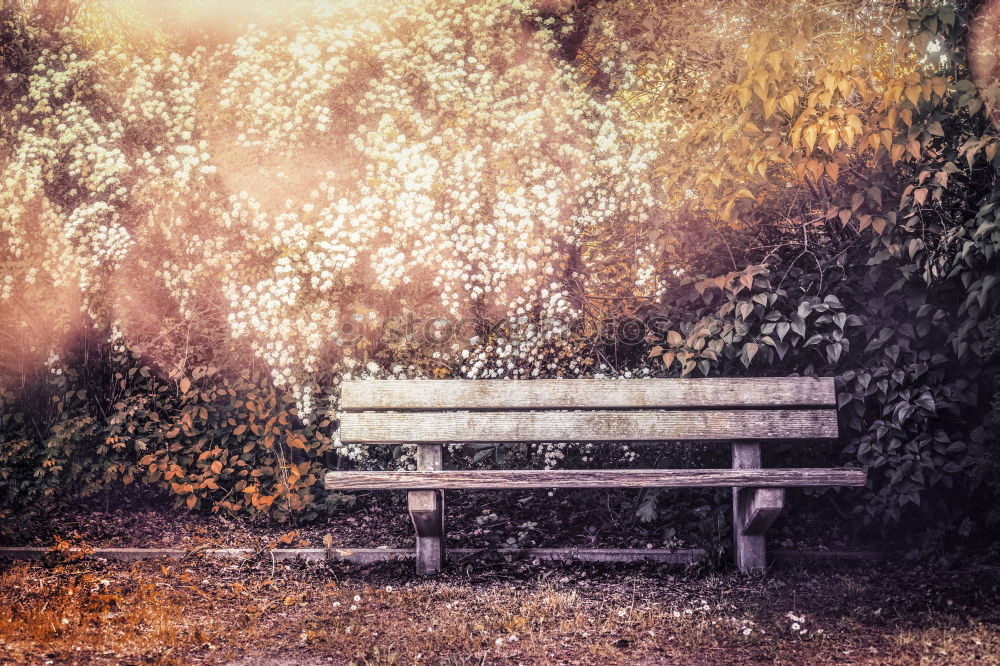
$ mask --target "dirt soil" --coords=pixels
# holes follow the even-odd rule
[[[821,565],[778,568],[766,579],[655,565],[546,565],[474,561],[450,567],[436,580],[417,579],[410,563],[387,563],[368,567],[272,561],[266,556],[243,562],[197,559],[115,563],[89,558],[67,561],[54,554],[47,563],[0,562],[0,663],[7,664],[650,664],[940,664],[1000,663],[1000,567],[944,571],[898,565]]]
[[[264,546],[321,547],[327,535],[336,547],[413,547],[412,529],[400,493],[362,494],[356,506],[309,525],[281,525],[268,521],[189,513],[166,502],[91,499],[0,530],[0,545],[62,545],[39,562],[0,561],[0,664],[464,664],[938,664],[1000,663],[1000,563],[969,555],[956,569],[910,564],[880,544],[865,544],[844,535],[841,517],[779,520],[772,542],[782,546],[840,550],[871,546],[889,554],[884,562],[809,562],[777,565],[766,578],[714,571],[707,563],[690,567],[649,564],[564,564],[481,556],[450,562],[439,578],[419,579],[410,560],[369,566],[272,561]],[[455,546],[682,548],[700,544],[694,531],[674,531],[666,521],[644,524],[615,507],[627,506],[621,497],[511,493],[462,493],[448,498],[449,544]],[[121,563],[64,550],[69,545],[88,547],[169,547],[189,550],[184,559]],[[197,553],[207,546],[252,548],[258,555],[246,560],[203,560]],[[690,510],[679,502],[671,507],[675,518]]]

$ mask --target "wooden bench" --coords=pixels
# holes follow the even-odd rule
[[[837,438],[838,431],[833,378],[791,378],[501,380],[350,380],[343,382],[339,423],[341,441],[373,445],[404,443],[417,444],[417,471],[330,471],[325,478],[326,489],[342,491],[380,489],[408,490],[408,508],[417,533],[416,564],[418,573],[438,572],[444,560],[444,490],[468,489],[631,488],[672,487],[733,487],[735,561],[742,572],[762,572],[766,569],[765,533],[784,505],[784,487],[865,485],[865,471],[848,468],[761,468],[761,442],[771,440],[812,440]],[[732,446],[732,469],[461,470],[443,470],[444,443],[580,442],[584,441],[652,442],[717,441]]]

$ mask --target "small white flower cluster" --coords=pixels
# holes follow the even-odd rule
[[[332,445],[334,452],[345,459],[356,463],[365,461],[369,459],[369,447],[358,443],[349,443],[345,444],[340,438],[339,433],[335,433],[333,438]]]
[[[806,614],[798,615],[792,612],[787,612],[786,617],[790,622],[789,627],[789,631],[793,634],[804,637],[814,634],[819,637],[824,633],[822,629],[819,629],[812,633],[806,626]]]
[[[13,275],[7,273],[0,282],[0,302],[9,300],[13,293],[13,289],[15,280]]]
[[[745,638],[749,638],[755,634],[763,635],[767,632],[763,629],[758,627],[754,621],[744,617],[742,618],[731,617],[730,619],[733,624],[737,626],[737,631],[739,635]]]
[[[697,600],[691,607],[687,607],[682,610],[674,610],[672,614],[674,618],[679,618],[683,616],[691,616],[697,613],[709,613],[712,609],[711,605],[704,600]]]

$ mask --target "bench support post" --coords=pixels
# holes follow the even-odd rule
[[[434,574],[441,570],[444,559],[444,492],[439,490],[408,491],[408,509],[416,531],[416,570],[418,574]],[[443,466],[443,444],[417,444],[417,471],[440,471]]]
[[[767,566],[765,533],[782,509],[784,502],[784,488],[743,488],[733,487],[733,522],[735,559],[738,569],[745,573],[763,573]],[[732,448],[732,469],[755,469],[761,467],[761,449],[759,443],[733,443]]]

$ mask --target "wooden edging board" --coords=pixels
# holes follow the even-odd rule
[[[302,548],[255,551],[251,549],[211,549],[195,550],[152,548],[96,548],[86,557],[118,561],[135,561],[164,558],[178,560],[189,558],[249,558],[257,555],[277,561],[301,559],[308,561],[338,561],[356,564],[368,564],[385,561],[413,559],[414,549],[366,548]],[[482,555],[495,555],[555,561],[612,562],[649,561],[679,564],[692,564],[705,558],[705,552],[701,549],[670,550],[662,549],[592,549],[558,548],[494,549],[449,548],[447,552],[451,562]],[[879,552],[802,550],[780,549],[768,552],[771,557],[779,561],[814,560],[835,560],[874,561],[884,559],[887,555]],[[41,547],[0,547],[0,559],[40,559],[52,549]]]

